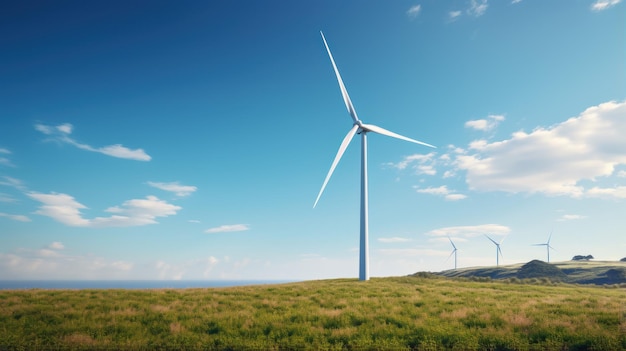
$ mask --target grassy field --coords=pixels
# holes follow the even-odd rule
[[[0,350],[83,349],[134,350],[138,349],[275,350],[371,350],[626,350],[626,290],[618,288],[559,284],[537,285],[523,282],[453,279],[422,274],[415,277],[378,278],[367,282],[352,280],[327,280],[274,285],[208,289],[154,290],[40,290],[0,291]]]

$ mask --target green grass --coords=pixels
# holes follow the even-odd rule
[[[137,349],[270,350],[613,350],[626,349],[626,293],[623,289],[573,285],[534,285],[505,282],[480,282],[423,275],[419,277],[380,278],[365,282],[350,280],[313,281],[278,285],[209,289],[157,290],[40,290],[0,291],[0,350],[83,349],[133,350]]]

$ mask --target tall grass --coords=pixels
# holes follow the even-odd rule
[[[626,350],[626,324],[622,312],[626,306],[626,290],[570,285],[534,285],[506,282],[479,282],[430,277],[375,278],[366,283],[350,279],[305,282],[279,285],[207,289],[161,290],[42,290],[0,291],[0,350],[89,349],[110,349],[301,350]]]

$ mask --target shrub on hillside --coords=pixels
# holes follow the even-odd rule
[[[547,278],[551,280],[556,280],[556,281],[564,279],[567,275],[557,267],[548,263],[538,260],[534,260],[527,263],[520,268],[517,274],[518,279],[537,278]]]
[[[583,256],[585,255],[577,255],[573,257],[572,260],[575,261],[588,260],[593,259],[595,258],[591,255]]]

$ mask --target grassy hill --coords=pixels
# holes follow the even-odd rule
[[[488,277],[492,279],[509,279],[514,278],[518,279],[541,278],[548,279],[555,282],[563,282],[575,284],[594,284],[598,285],[609,284],[626,284],[626,262],[618,261],[568,261],[552,263],[549,264],[541,261],[536,260],[525,264],[518,264],[494,267],[475,267],[444,271],[434,274],[450,277]]]
[[[541,285],[507,281],[471,281],[467,279],[451,279],[424,273],[411,277],[375,278],[365,283],[350,279],[311,281],[286,284],[207,289],[153,290],[30,290],[0,291],[0,350],[86,350],[99,349],[122,350],[154,349],[219,350],[615,350],[626,349],[626,293],[625,289],[565,284]]]

